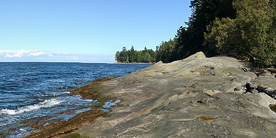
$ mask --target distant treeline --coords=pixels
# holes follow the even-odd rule
[[[172,53],[172,47],[174,47],[175,43],[175,41],[174,40],[170,40],[161,43],[160,46],[156,46],[156,47],[155,51],[151,49],[147,49],[146,47],[142,50],[138,51],[134,49],[134,46],[131,46],[131,49],[129,50],[125,47],[122,48],[122,51],[117,51],[115,57],[117,61],[117,62],[126,63],[134,63],[132,62],[141,63],[151,63],[161,61],[165,62],[169,62],[173,60],[169,58],[173,57],[172,56],[168,56]]]
[[[190,6],[193,12],[187,23],[186,22],[187,27],[181,27],[177,30],[177,34],[173,40],[166,41],[157,46],[155,51],[146,49],[141,51],[135,51],[133,47],[129,51],[125,48],[121,51],[116,53],[116,60],[119,62],[158,62],[156,61],[170,62],[185,58],[199,51],[203,52],[208,56],[226,55],[235,57],[252,63],[257,66],[267,66],[276,65],[276,0],[192,0]]]
[[[145,46],[145,49],[141,51],[136,51],[133,46],[132,46],[130,50],[127,50],[125,46],[124,48],[123,46],[122,51],[117,51],[116,54],[115,59],[116,57],[117,62],[126,63],[131,63],[135,62],[142,63],[148,63],[157,61],[155,60],[155,56],[156,52],[151,49],[147,49]]]

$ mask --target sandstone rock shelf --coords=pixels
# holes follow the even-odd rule
[[[275,99],[276,89],[276,77],[269,72],[264,72],[257,75],[246,64],[241,62],[236,59],[228,57],[220,57],[206,58],[202,51],[185,59],[166,64],[159,62],[147,68],[125,76],[102,82],[102,86],[111,90],[101,93],[105,96],[110,97],[115,97],[121,102],[108,113],[110,115],[99,117],[90,124],[84,125],[66,136],[91,137],[154,137],[158,138],[163,137],[257,137],[265,137],[267,138],[276,136],[276,114],[273,110],[276,103]]]

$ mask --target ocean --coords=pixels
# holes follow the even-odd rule
[[[28,123],[36,118],[45,117],[45,125],[48,125],[46,121],[57,120],[67,120],[79,113],[89,110],[89,108],[83,108],[89,105],[93,104],[94,100],[83,100],[79,95],[69,95],[71,91],[78,87],[90,84],[93,79],[112,76],[117,77],[123,76],[150,66],[150,64],[120,64],[72,63],[47,63],[49,62],[42,63],[12,62],[10,63],[0,63],[0,137],[11,138],[17,138],[29,134],[29,132],[35,129],[28,125]]]

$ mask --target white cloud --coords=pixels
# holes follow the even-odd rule
[[[39,56],[47,53],[45,52],[32,52],[28,55],[31,56]]]
[[[0,50],[0,55],[4,55],[4,57],[11,58],[16,57],[20,58],[21,57],[25,54],[32,52],[34,50],[26,50],[22,49],[20,50]]]
[[[82,54],[72,54],[56,52],[47,51],[31,50],[26,50],[22,49],[20,50],[0,50],[0,62],[86,62],[103,63],[114,62],[114,60],[113,55],[108,55],[106,56],[100,55],[94,56],[96,55]]]
[[[40,56],[48,54],[48,56],[53,56],[51,55],[55,52],[38,51],[39,50],[26,50],[22,49],[20,50],[0,50],[0,57],[3,56],[1,57],[10,58],[20,58],[28,56]]]

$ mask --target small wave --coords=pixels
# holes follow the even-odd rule
[[[37,104],[25,106],[23,107],[21,107],[15,110],[5,109],[0,110],[0,114],[6,114],[11,115],[20,114],[25,112],[29,112],[35,110],[37,110],[43,108],[48,108],[59,104],[63,102],[63,101],[55,99],[50,99],[52,100],[46,100]]]
[[[83,101],[89,102],[93,102],[95,100],[89,99],[84,99]]]

